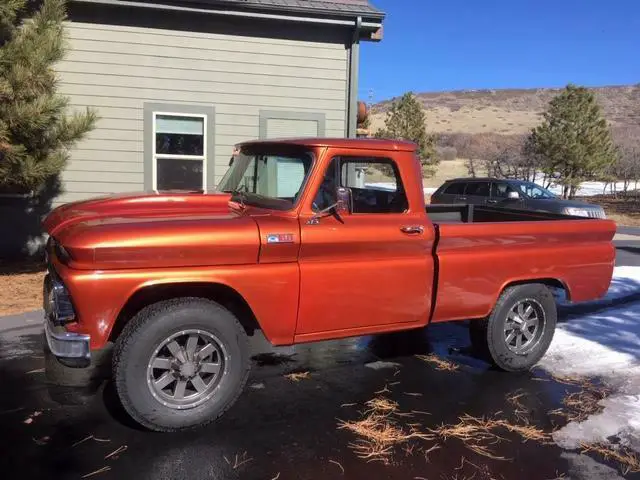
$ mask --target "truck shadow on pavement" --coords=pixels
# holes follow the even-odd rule
[[[612,282],[609,297],[599,301],[573,305],[559,305],[558,319],[562,329],[616,351],[632,355],[636,360],[640,360],[640,282],[630,278],[614,278]]]

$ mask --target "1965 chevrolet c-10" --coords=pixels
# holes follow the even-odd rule
[[[46,217],[48,271],[44,287],[47,371],[71,375],[79,369],[92,369],[107,349],[112,351],[109,367],[120,401],[134,420],[151,430],[174,431],[205,424],[229,409],[245,386],[251,364],[247,337],[259,329],[274,346],[420,328],[432,323],[470,319],[472,344],[503,371],[519,371],[530,368],[545,354],[555,330],[557,290],[574,302],[596,300],[607,292],[613,271],[615,223],[609,220],[465,205],[425,205],[420,164],[412,143],[366,139],[293,139],[237,144],[225,176],[214,192],[174,192],[116,195],[63,205]],[[392,178],[383,188],[366,181],[373,174]]]

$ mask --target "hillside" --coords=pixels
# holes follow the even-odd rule
[[[552,97],[558,93],[560,89],[541,88],[525,90],[474,90],[417,94],[427,112],[427,127],[429,131],[440,133],[484,133],[517,134],[525,133],[538,123],[542,112]],[[611,123],[615,130],[627,127],[640,130],[640,84],[633,86],[617,86],[593,88],[607,118]],[[384,112],[391,101],[384,101],[372,107],[372,126],[374,131],[382,125],[385,117]]]

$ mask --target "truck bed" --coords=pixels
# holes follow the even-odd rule
[[[470,223],[509,222],[538,221],[561,220],[577,220],[582,219],[587,220],[590,218],[572,216],[560,214],[545,212],[528,211],[520,209],[511,209],[498,207],[461,204],[435,204],[426,206],[426,211],[431,221],[435,224]]]
[[[612,243],[616,223],[609,220],[485,206],[443,204],[427,205],[426,211],[435,229],[434,257],[435,261],[437,300],[432,319],[436,322],[458,319],[483,318],[489,314],[499,295],[509,283],[534,279],[551,286],[563,288],[571,301],[585,301],[599,298],[607,292],[615,258],[615,248]]]

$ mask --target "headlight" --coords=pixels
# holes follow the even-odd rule
[[[586,209],[579,208],[573,207],[565,207],[563,211],[564,214],[574,216],[589,217],[589,211]]]

